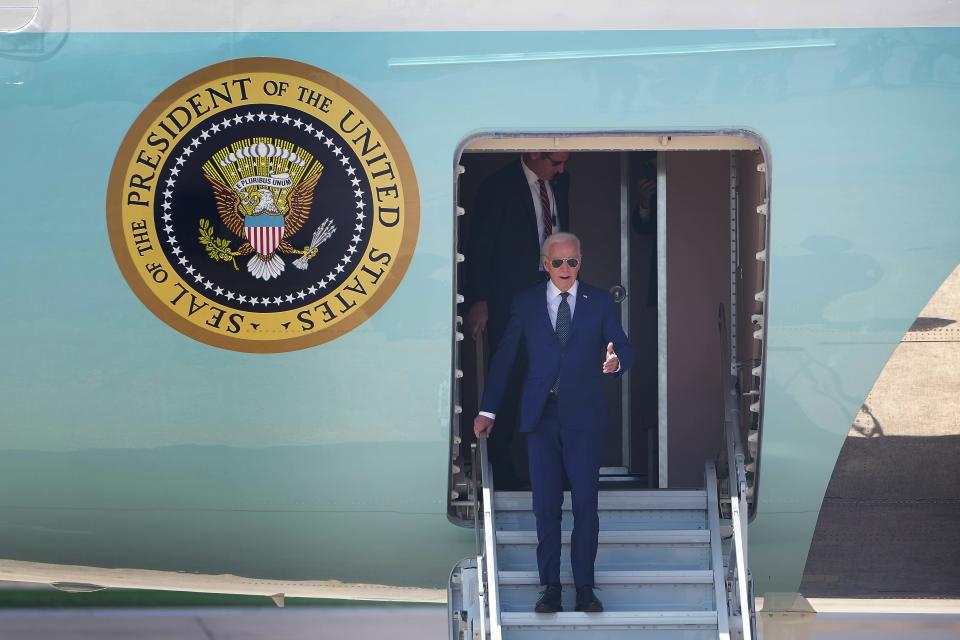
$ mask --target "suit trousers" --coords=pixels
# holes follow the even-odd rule
[[[570,483],[574,523],[570,548],[570,557],[576,588],[594,586],[594,565],[597,553],[599,528],[598,507],[599,472],[603,448],[603,431],[561,427],[557,400],[551,399],[547,403],[539,423],[535,430],[529,433],[527,441],[534,511],[538,535],[537,558],[540,580],[542,585],[560,585],[561,527],[564,480],[564,472]]]

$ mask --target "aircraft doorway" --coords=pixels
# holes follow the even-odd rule
[[[763,283],[764,265],[751,264],[746,282],[743,266],[735,262],[740,243],[753,248],[765,243],[766,227],[750,224],[750,230],[731,230],[731,216],[756,207],[766,196],[766,183],[755,167],[762,158],[756,139],[741,136],[572,136],[565,138],[493,138],[471,141],[460,155],[457,183],[458,251],[467,262],[471,257],[471,215],[483,180],[529,151],[561,149],[571,152],[565,168],[569,176],[569,222],[563,229],[581,238],[583,261],[580,279],[611,292],[621,314],[621,321],[637,353],[636,363],[627,375],[606,380],[611,426],[606,436],[602,473],[605,484],[627,488],[679,488],[702,484],[703,461],[718,453],[723,434],[722,351],[736,343],[744,357],[729,352],[726,366],[735,361],[751,400],[759,399],[759,380],[752,378],[760,348],[741,338],[752,336],[758,309],[755,298]],[[456,379],[452,468],[462,472],[451,476],[451,502],[468,503],[469,444],[485,369],[476,365],[491,355],[479,352],[463,320],[471,306],[464,262],[457,265],[458,290],[466,296],[459,306],[455,365],[463,376]],[[527,479],[524,437],[514,437],[510,454],[521,481]],[[726,341],[718,331],[718,304],[736,316],[725,324]],[[738,168],[745,177],[735,178]]]

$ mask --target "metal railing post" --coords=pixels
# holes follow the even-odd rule
[[[494,486],[488,455],[486,437],[480,437],[479,442],[482,488],[483,528],[484,532],[484,552],[486,571],[486,589],[489,614],[489,628],[491,640],[501,640],[501,630],[499,604],[498,573],[496,551],[495,526],[495,513],[493,500]]]

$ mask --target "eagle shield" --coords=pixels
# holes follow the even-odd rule
[[[246,216],[244,225],[246,238],[258,255],[265,257],[271,256],[275,252],[284,236],[285,229],[284,222],[284,216]]]

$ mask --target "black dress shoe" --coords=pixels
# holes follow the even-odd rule
[[[603,612],[603,604],[596,596],[593,591],[592,587],[581,587],[576,589],[576,605],[575,610],[579,612]]]
[[[562,589],[560,585],[547,585],[540,595],[535,607],[535,613],[556,613],[563,611],[561,600]]]

